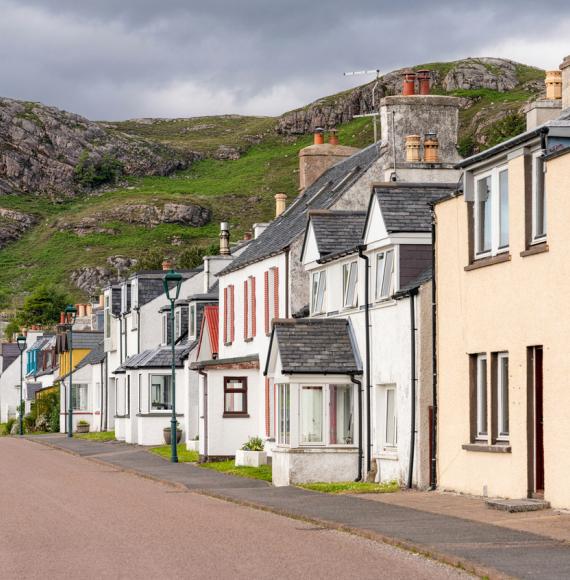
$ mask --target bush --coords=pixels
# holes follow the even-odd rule
[[[23,420],[24,428],[25,433],[29,433],[34,431],[35,427],[35,418],[31,415],[29,414],[24,416]]]
[[[59,405],[51,408],[49,412],[48,419],[48,431],[54,433],[59,432],[60,428],[60,416]]]
[[[75,181],[86,187],[93,188],[100,186],[106,183],[113,183],[123,174],[123,165],[118,159],[107,153],[101,157],[91,156],[86,149],[82,154],[74,170]]]
[[[19,325],[25,326],[36,325],[50,325],[58,322],[62,311],[70,301],[69,295],[52,286],[44,285],[36,288],[25,300],[22,309],[15,319]]]
[[[10,435],[13,426],[16,422],[16,418],[14,417],[9,417],[5,425],[6,434]]]
[[[79,420],[77,424],[79,426],[88,426],[90,425],[88,421],[84,420]]]
[[[48,418],[46,415],[40,415],[36,420],[35,425],[35,429],[36,431],[47,432],[48,430],[49,425]]]
[[[251,437],[248,441],[242,445],[242,450],[247,451],[264,451],[264,444],[263,440],[259,437]]]

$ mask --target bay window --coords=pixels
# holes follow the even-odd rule
[[[351,308],[357,305],[357,282],[358,266],[356,261],[343,265],[343,308]]]
[[[239,416],[247,416],[248,411],[247,406],[247,377],[236,378],[224,377],[224,417]]]
[[[394,250],[390,249],[379,253],[376,256],[376,272],[375,295],[375,299],[378,300],[389,298],[394,292]]]
[[[150,375],[150,410],[155,411],[172,410],[172,379],[171,375]]]
[[[301,389],[300,403],[301,409],[300,443],[309,443],[311,444],[324,442],[323,433],[324,414],[323,397],[323,386],[303,386]]]
[[[324,307],[326,287],[326,271],[322,271],[313,273],[312,278],[311,314],[315,314],[324,313]]]

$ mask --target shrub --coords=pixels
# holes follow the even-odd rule
[[[77,424],[79,426],[88,426],[90,425],[88,421],[84,420],[79,420]]]
[[[48,418],[46,415],[40,415],[36,420],[35,425],[35,429],[36,431],[47,432],[48,430],[49,425]]]
[[[75,181],[86,187],[93,188],[100,186],[106,183],[113,183],[123,174],[123,164],[117,159],[108,153],[104,154],[102,157],[90,156],[88,151],[84,150],[74,170]]]
[[[35,427],[35,418],[31,415],[29,414],[24,416],[23,420],[24,426],[24,431],[27,433],[33,432]]]
[[[242,450],[247,451],[264,451],[264,444],[263,440],[259,437],[250,437],[248,441],[242,445]]]
[[[15,417],[12,417],[8,418],[6,423],[5,426],[6,434],[10,434],[13,426],[16,422],[16,418]]]
[[[48,432],[59,432],[60,428],[60,415],[59,406],[53,406],[50,410],[48,416]]]

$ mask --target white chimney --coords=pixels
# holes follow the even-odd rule
[[[565,57],[562,63],[559,68],[562,72],[562,108],[565,109],[570,108],[570,55]]]
[[[230,253],[229,241],[230,235],[229,230],[229,226],[228,222],[221,222],[220,227],[220,255],[229,255]]]

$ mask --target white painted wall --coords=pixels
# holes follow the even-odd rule
[[[18,358],[11,363],[4,371],[0,377],[0,423],[6,422],[9,417],[17,416],[17,412],[20,398],[20,359]]]

